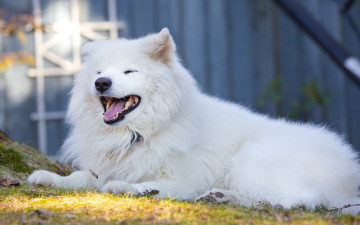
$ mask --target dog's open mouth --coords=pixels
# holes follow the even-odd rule
[[[126,114],[127,114],[134,110],[139,104],[141,99],[139,96],[133,95],[129,95],[122,98],[118,98],[106,96],[102,96],[101,95],[100,100],[104,108],[103,118],[105,123],[110,124],[123,120]]]

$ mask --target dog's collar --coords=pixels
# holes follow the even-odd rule
[[[139,142],[142,138],[142,137],[138,132],[134,132],[133,134],[132,132],[132,137],[130,143],[131,145]]]

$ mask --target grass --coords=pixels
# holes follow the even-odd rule
[[[0,224],[276,224],[280,223],[287,224],[360,224],[360,216],[343,215],[324,209],[315,212],[311,212],[301,207],[288,210],[276,208],[265,202],[253,207],[247,207],[235,206],[228,204],[214,204],[202,202],[184,201],[180,201],[172,199],[165,199],[161,200],[151,196],[144,196],[140,197],[103,193],[99,193],[95,191],[67,191],[54,188],[40,187],[33,187],[26,184],[23,184],[17,187],[0,187]]]

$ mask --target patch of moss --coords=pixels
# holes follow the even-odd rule
[[[0,143],[0,163],[1,165],[6,167],[15,172],[24,173],[29,173],[33,170],[24,162],[23,163],[23,159],[22,155],[17,152],[13,149],[8,146],[3,145],[5,144]]]

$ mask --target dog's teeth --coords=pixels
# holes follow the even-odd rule
[[[125,105],[124,110],[127,110],[128,109],[131,104],[132,106],[132,97],[130,97],[128,101],[127,101]]]
[[[108,101],[106,106],[106,110],[108,110],[111,105],[110,101]]]

